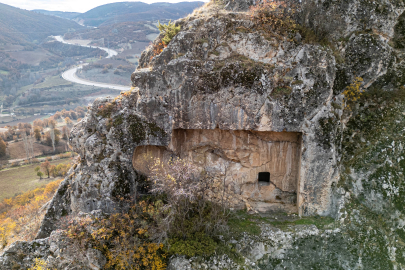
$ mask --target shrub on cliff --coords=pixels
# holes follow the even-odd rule
[[[181,159],[174,159],[166,164],[159,160],[145,159],[153,186],[151,191],[152,195],[146,197],[131,206],[126,213],[113,214],[102,218],[92,218],[72,219],[68,222],[62,221],[62,225],[68,223],[67,234],[74,245],[84,250],[90,246],[101,251],[107,259],[106,269],[163,269],[166,265],[166,256],[173,254],[181,254],[189,257],[201,255],[212,255],[220,244],[219,235],[227,231],[228,212],[224,209],[228,198],[223,188],[222,181],[211,176],[207,172],[200,173],[195,166]]]
[[[162,23],[158,22],[158,28],[161,33],[164,33],[164,38],[163,36],[162,40],[166,47],[170,43],[171,39],[180,31],[181,27],[179,26],[176,27],[175,24],[170,21],[169,21],[167,25],[165,24],[160,24]]]
[[[350,104],[352,104],[352,105],[359,99],[362,94],[362,90],[361,88],[363,81],[364,80],[360,77],[356,77],[352,83],[348,86],[347,86],[343,92],[344,97],[345,105],[349,110],[350,108]]]
[[[152,45],[152,49],[151,47],[152,53],[150,59],[151,61],[153,57],[154,57],[160,54],[163,50],[170,42],[175,35],[179,32],[181,27],[179,26],[176,27],[175,24],[170,21],[167,25],[159,23],[158,21],[158,28],[160,32],[164,34],[164,38],[157,38]]]
[[[296,12],[296,8],[293,2],[281,1],[268,0],[264,0],[253,7],[252,5],[250,9],[250,14],[253,20],[259,23],[263,27],[268,30],[276,30],[283,33],[296,29],[296,24],[293,18],[294,13]]]
[[[342,29],[344,22],[339,11],[334,9],[326,10],[316,2],[312,0],[304,1],[299,5],[294,1],[270,0],[264,0],[255,5],[250,7],[249,13],[253,21],[261,28],[268,32],[274,32],[282,34],[295,33],[300,33],[303,41],[307,43],[321,43],[325,45],[330,45],[330,40],[334,34],[339,33]]]
[[[151,191],[153,194],[165,196],[165,208],[169,209],[166,216],[159,225],[162,226],[161,233],[166,237],[176,237],[184,240],[191,236],[200,233],[205,233],[210,236],[214,236],[222,231],[226,226],[226,219],[224,203],[226,202],[225,196],[227,193],[222,192],[222,182],[218,179],[213,177],[205,171],[201,173],[195,165],[184,160],[176,158],[165,164],[158,159],[155,160],[151,167],[151,179],[153,187]]]
[[[336,6],[331,5],[327,8],[320,3],[312,0],[308,0],[303,2],[297,12],[296,20],[299,25],[298,29],[303,37],[305,42],[310,43],[314,43],[319,42],[324,44],[328,44],[331,39],[335,38],[340,35],[343,29],[345,22],[340,12]]]
[[[116,269],[120,270],[129,269],[146,269],[163,270],[166,266],[166,254],[162,243],[154,242],[152,238],[154,231],[154,221],[160,214],[160,207],[159,203],[153,204],[148,204],[144,201],[134,205],[125,213],[121,213],[113,214],[107,217],[97,219],[97,218],[68,219],[61,222],[63,224],[68,224],[67,232],[67,236],[72,240],[72,244],[78,248],[83,250],[90,247],[100,250],[107,259],[107,264],[103,267],[106,269]]]

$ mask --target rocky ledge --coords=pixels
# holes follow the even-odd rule
[[[159,39],[142,54],[139,66],[132,76],[134,89],[117,97],[96,100],[90,107],[85,118],[72,129],[69,143],[79,155],[79,161],[73,167],[50,203],[36,241],[29,243],[15,243],[0,258],[5,268],[14,263],[24,268],[37,256],[59,260],[61,266],[66,259],[73,265],[80,263],[82,269],[100,269],[91,255],[59,255],[54,248],[64,238],[55,232],[62,216],[98,211],[109,213],[124,211],[128,206],[122,199],[137,198],[144,177],[140,168],[136,168],[136,150],[145,149],[157,155],[189,156],[199,167],[210,167],[218,175],[226,179],[240,195],[234,206],[243,207],[245,203],[260,205],[260,197],[254,197],[250,189],[258,179],[248,178],[264,168],[280,176],[270,186],[280,194],[295,194],[295,200],[286,199],[291,206],[288,211],[304,216],[330,216],[334,218],[333,228],[321,228],[314,225],[293,225],[280,229],[261,222],[261,234],[257,236],[247,234],[236,242],[228,242],[243,255],[243,264],[225,256],[206,259],[177,257],[171,259],[169,269],[236,269],[243,266],[252,269],[300,269],[304,264],[306,268],[341,269],[401,269],[405,267],[404,200],[403,161],[405,157],[402,129],[405,128],[403,94],[405,81],[403,56],[404,6],[403,1],[325,1],[316,7],[315,13],[340,18],[342,28],[330,30],[334,43],[310,42],[298,32],[283,35],[275,31],[264,31],[246,12],[251,1],[233,0],[218,4],[213,3],[176,22],[182,29],[160,53],[155,52]],[[274,152],[263,152],[269,142],[277,146],[276,156],[289,158],[282,149],[296,149],[290,157],[297,157],[297,163],[290,162],[271,168],[263,161]],[[362,78],[362,97],[348,108],[343,92],[358,77]],[[175,146],[185,133],[193,143],[185,147]],[[233,177],[224,168],[239,168],[241,175]],[[299,134],[296,141],[286,139],[286,133]],[[294,178],[283,180],[288,167]],[[294,147],[280,147],[282,142],[296,143]],[[257,138],[250,144],[250,136]],[[22,256],[15,250],[23,250]]]

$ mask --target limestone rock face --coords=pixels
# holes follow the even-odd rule
[[[138,171],[147,174],[144,164],[145,156],[160,158],[165,164],[174,156],[189,160],[200,168],[224,180],[225,185],[241,198],[235,202],[236,206],[247,200],[257,208],[260,202],[260,209],[273,210],[296,213],[297,185],[299,181],[300,139],[300,134],[288,132],[233,131],[202,129],[194,130],[186,129],[177,129],[172,131],[172,140],[168,147],[144,146],[137,147],[133,156],[133,166]]]
[[[392,35],[396,16],[402,9],[387,8],[389,16],[384,16],[384,25],[381,34],[364,33],[352,34],[341,50],[345,63],[337,64],[332,51],[319,45],[306,44],[286,36],[270,35],[255,29],[253,23],[246,14],[223,11],[220,16],[201,14],[188,17],[177,22],[183,28],[159,55],[155,55],[152,48],[143,52],[138,69],[132,75],[134,90],[115,99],[100,99],[94,102],[84,119],[76,125],[71,134],[70,143],[80,155],[80,160],[65,181],[66,192],[60,192],[55,197],[38,237],[45,237],[54,228],[53,224],[62,213],[60,209],[65,209],[64,214],[87,212],[98,209],[108,213],[125,209],[120,197],[130,198],[135,196],[140,172],[134,169],[133,162],[138,147],[155,146],[184,157],[188,157],[201,167],[217,167],[219,175],[225,175],[229,182],[235,181],[234,191],[243,195],[240,202],[276,203],[277,198],[288,201],[288,210],[304,215],[331,215],[336,212],[333,189],[339,179],[339,149],[342,131],[347,117],[342,117],[342,90],[357,76],[363,76],[365,89],[386,73],[393,60],[393,50],[386,42],[386,36]],[[299,136],[299,143],[292,144],[277,142],[267,138],[257,143],[247,141],[261,132],[290,132]],[[200,140],[182,141],[182,146],[174,145],[181,132],[187,134],[193,131],[197,134],[203,132],[212,143],[202,146]],[[258,172],[269,172],[272,183],[268,186],[259,187]],[[232,134],[245,134],[240,147],[229,146]],[[350,5],[344,7],[358,13],[364,7],[354,0]],[[220,168],[220,164],[231,166],[235,176],[227,175]],[[230,1],[228,7],[235,6],[250,5],[244,1]],[[219,140],[207,134],[219,132],[223,139]],[[280,149],[274,152],[266,150],[271,144]],[[63,207],[57,201],[66,200]],[[346,19],[347,25],[353,25],[352,21]]]
[[[70,135],[70,144],[80,157],[69,173],[50,204],[37,238],[49,237],[61,216],[97,210],[107,213],[123,211],[129,206],[120,198],[136,198],[144,171],[141,160],[143,154],[149,153],[164,160],[177,156],[191,161],[202,169],[210,169],[225,180],[239,197],[234,207],[242,207],[247,202],[259,211],[280,210],[305,216],[316,215],[336,217],[341,224],[362,224],[348,230],[351,236],[360,227],[364,236],[373,233],[366,225],[368,219],[357,209],[345,211],[345,205],[352,196],[360,196],[353,203],[379,208],[380,214],[388,205],[398,203],[389,196],[397,196],[402,189],[387,181],[394,173],[376,177],[385,181],[381,189],[392,189],[389,194],[367,189],[378,185],[377,180],[367,180],[377,168],[365,173],[366,164],[357,167],[346,160],[362,155],[372,148],[371,137],[357,139],[356,135],[378,126],[379,134],[385,130],[376,119],[388,115],[386,111],[380,116],[368,117],[367,107],[378,111],[388,107],[388,101],[369,101],[357,105],[358,112],[343,111],[343,90],[357,77],[363,77],[363,88],[367,93],[391,94],[404,83],[405,64],[399,50],[403,16],[404,6],[402,2],[385,0],[364,3],[356,0],[322,4],[321,10],[325,15],[341,14],[343,27],[333,34],[342,36],[333,48],[316,44],[308,44],[298,35],[280,35],[259,30],[244,11],[256,1],[224,0],[224,8],[215,13],[206,8],[176,22],[182,29],[158,56],[152,46],[142,53],[138,68],[131,76],[134,89],[115,98],[98,99],[90,107],[85,118],[75,126]],[[320,260],[334,254],[333,250],[343,243],[345,260],[335,259],[343,269],[355,269],[359,264],[373,266],[372,262],[361,262],[355,254],[361,254],[359,250],[349,250],[352,243],[336,230],[320,231],[312,227],[306,227],[291,234],[266,227],[260,238],[238,244],[252,270],[263,262],[262,269],[277,269],[276,265],[299,270],[301,254],[297,244],[305,246],[309,240],[314,251],[307,252]],[[396,207],[391,218],[396,230],[403,230],[404,219],[402,210]],[[402,144],[388,142],[377,151],[395,153],[402,150]],[[197,266],[179,257],[170,266],[182,265],[185,269]],[[390,251],[390,261],[401,260],[405,255],[394,254]],[[400,168],[403,157],[399,154],[390,164],[397,162]],[[217,262],[229,261],[227,257],[207,265],[218,267]],[[326,249],[315,251],[320,240]],[[357,153],[352,149],[358,146],[364,152]],[[329,238],[338,239],[337,243],[328,242]],[[386,157],[378,159],[380,163],[390,159]],[[356,238],[359,243],[367,240]],[[318,267],[315,260],[311,267]],[[365,250],[371,254],[376,251]]]
[[[0,258],[0,269],[28,269],[32,267],[36,258],[40,258],[47,263],[47,267],[51,269],[72,269],[95,270],[101,270],[106,263],[106,259],[102,253],[98,250],[90,248],[83,254],[82,252],[78,252],[78,247],[71,245],[69,238],[62,231],[53,231],[49,237],[29,242],[25,242],[21,241],[13,243],[2,255]]]

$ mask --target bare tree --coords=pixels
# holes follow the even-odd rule
[[[55,152],[55,134],[54,129],[52,126],[50,130],[50,135],[52,142],[53,151]]]
[[[30,149],[27,136],[25,131],[24,129],[21,134],[23,142],[24,142],[24,147],[26,152],[27,158],[27,160],[30,160]]]
[[[33,129],[31,129],[30,136],[29,135],[29,140],[28,140],[31,152],[31,158],[34,158],[34,152],[33,148],[34,138],[34,134]]]

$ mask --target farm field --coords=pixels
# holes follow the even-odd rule
[[[72,83],[65,80],[59,75],[55,76],[49,77],[47,77],[44,82],[34,85],[33,84],[22,87],[21,90],[24,91],[31,89],[31,88],[36,89],[48,88],[61,86],[65,86],[72,85]]]
[[[23,192],[34,189],[42,185],[52,181],[61,178],[44,178],[40,181],[34,170],[40,164],[36,163],[38,164],[34,164],[11,168],[5,169],[0,171],[0,200],[11,197],[18,193]],[[67,164],[73,161],[69,158],[67,159],[51,161],[50,163],[53,165],[62,164],[60,163]]]
[[[3,50],[8,52],[13,51],[22,51],[24,48],[24,46],[12,44],[3,44],[0,48],[0,50]]]
[[[10,160],[19,159],[26,159],[26,154],[25,150],[24,143],[23,141],[20,141],[16,142],[9,142],[7,148],[9,152],[9,158]],[[37,142],[36,141],[33,145],[34,151],[34,156],[39,156],[52,151],[53,150],[52,146],[49,146],[41,144]],[[59,144],[55,147],[58,153],[59,152],[65,152],[69,149],[65,140],[61,139],[60,140]]]
[[[24,63],[32,65],[39,65],[41,61],[43,61],[48,60],[50,56],[52,56],[53,55],[49,52],[43,49],[37,49],[33,51],[17,51],[9,52],[12,58],[13,58]]]
[[[26,116],[20,116],[16,118],[10,117],[0,117],[0,128],[8,125],[13,126],[17,125],[19,123],[31,123],[35,120],[37,119],[41,119],[47,117],[49,117],[49,115],[36,115],[32,116],[24,117]]]

